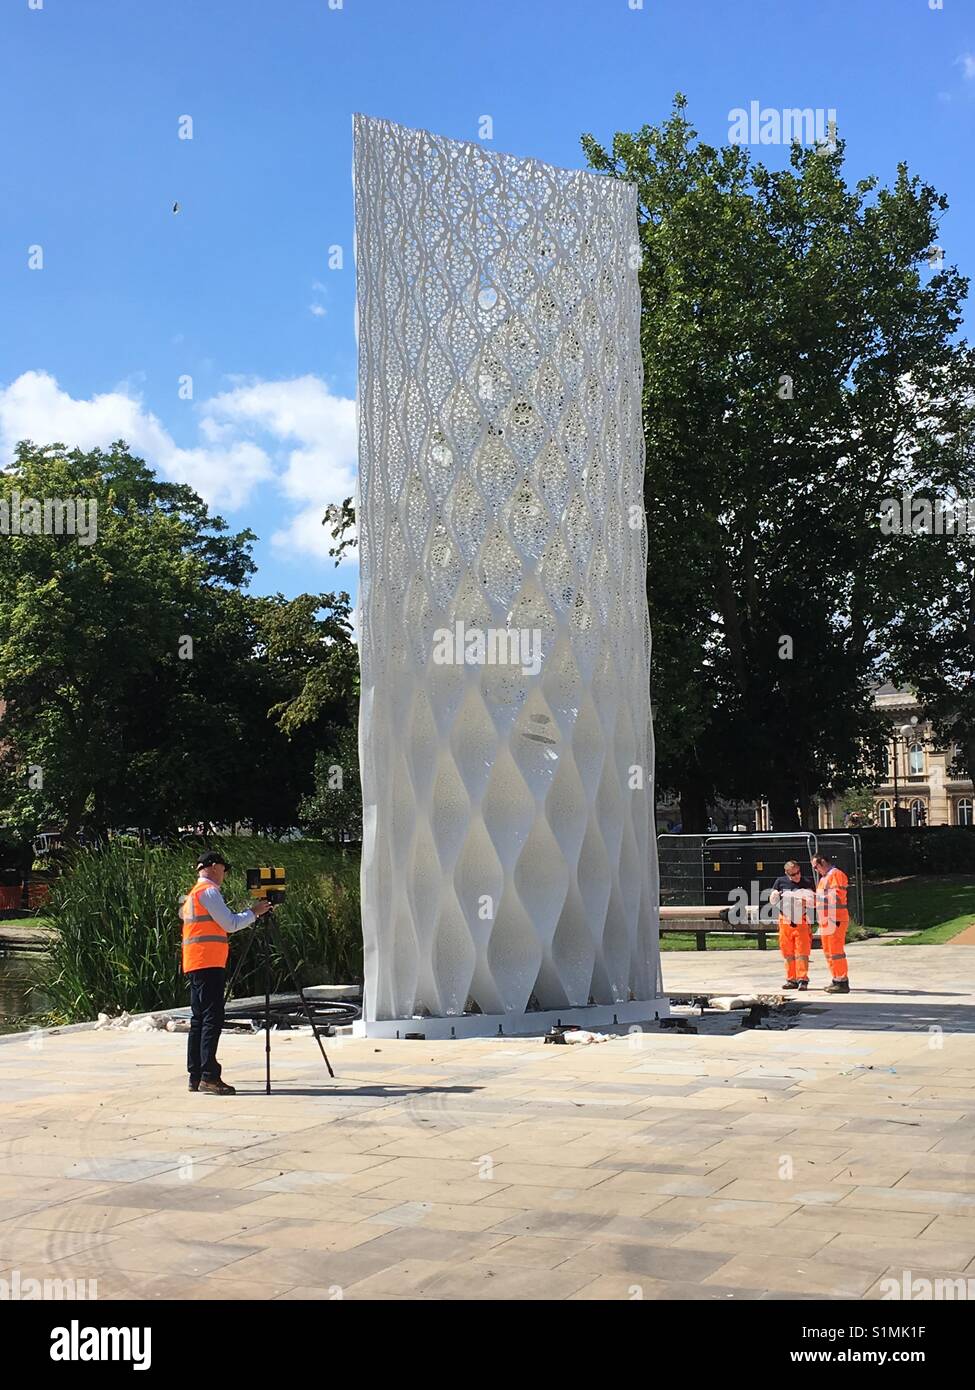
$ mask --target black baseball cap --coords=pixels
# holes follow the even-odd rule
[[[226,860],[220,853],[212,852],[208,852],[202,856],[198,862],[197,867],[199,869],[219,864],[224,866],[229,872],[230,866]]]

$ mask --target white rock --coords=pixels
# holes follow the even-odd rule
[[[148,1015],[130,1021],[129,1027],[129,1031],[148,1032],[153,1032],[159,1029],[164,1029],[166,1025],[166,1020],[157,1016]]]

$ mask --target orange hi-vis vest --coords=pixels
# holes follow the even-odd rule
[[[229,936],[223,927],[215,921],[199,898],[201,891],[216,886],[206,879],[199,879],[189,893],[181,908],[182,926],[182,968],[184,973],[207,968],[226,968],[229,955]]]
[[[821,934],[826,935],[848,926],[849,919],[848,908],[848,876],[840,869],[834,865],[820,880],[816,889],[816,912]]]

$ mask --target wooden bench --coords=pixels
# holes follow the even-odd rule
[[[767,950],[767,939],[770,934],[778,941],[778,927],[733,927],[725,925],[716,925],[709,921],[702,921],[698,919],[689,919],[681,923],[666,923],[662,920],[659,928],[661,936],[669,934],[695,935],[697,951],[707,950],[707,935],[726,936],[755,937],[758,941],[758,949]]]
[[[691,934],[695,936],[697,951],[707,950],[707,935],[756,937],[759,950],[767,950],[767,939],[770,934],[778,941],[778,925],[738,926],[729,925],[729,907],[717,905],[694,905],[690,906],[661,906],[660,911],[660,934]]]

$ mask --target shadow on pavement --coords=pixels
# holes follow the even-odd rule
[[[805,1019],[815,1029],[846,1029],[856,1031],[882,1030],[907,1032],[939,1029],[946,1033],[975,1033],[975,1007],[968,1005],[911,1004],[899,1001],[888,1004],[875,998],[858,1001],[855,986],[842,1003],[811,1001],[796,1020],[796,1026],[802,1027]],[[915,992],[890,991],[890,993],[909,993],[915,997]],[[879,991],[864,991],[865,994],[875,995]]]

